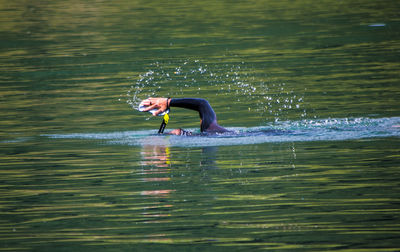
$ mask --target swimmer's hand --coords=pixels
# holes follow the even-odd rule
[[[142,100],[142,104],[146,107],[143,111],[147,112],[148,111],[155,109],[157,109],[157,111],[153,112],[153,116],[156,116],[161,113],[168,109],[169,105],[169,99],[167,98],[154,98],[150,97],[143,101]]]

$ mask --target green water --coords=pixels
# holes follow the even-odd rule
[[[400,236],[400,139],[400,4],[396,1],[188,1],[0,1],[0,251],[305,251],[337,250],[342,251],[398,251]],[[161,120],[135,110],[138,103],[149,96],[201,97],[209,100],[217,114],[219,123],[238,132],[272,130],[270,135],[245,135],[209,138],[196,137],[190,138],[155,136]],[[196,131],[200,125],[197,113],[173,108],[167,130],[179,127]]]

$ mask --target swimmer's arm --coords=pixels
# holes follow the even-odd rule
[[[198,98],[171,98],[173,99],[167,98],[148,98],[142,102],[145,106],[149,106],[143,111],[148,111],[154,109],[159,109],[152,114],[156,116],[161,113],[170,107],[179,107],[193,110],[198,111],[201,119],[201,132],[208,130],[211,125],[216,122],[216,115],[208,101],[204,99]]]
[[[142,102],[146,108],[142,111],[148,111],[154,109],[159,109],[153,115],[157,115],[168,109],[170,107],[179,107],[194,110],[199,112],[201,119],[208,117],[213,119],[217,118],[216,117],[215,113],[210,105],[207,100],[199,98],[148,98]]]
[[[199,112],[199,115],[201,119],[201,124],[200,126],[201,132],[208,131],[213,124],[217,125],[217,122],[216,115],[211,106],[208,102],[207,100],[199,98],[174,98],[169,101],[169,106],[174,107],[179,107],[194,110]]]
[[[210,105],[207,100],[199,98],[174,98],[169,100],[169,106],[174,107],[179,107],[194,110],[199,112],[200,113],[200,117],[201,119],[205,119],[207,117],[211,117],[209,118],[215,119],[216,117],[215,113]]]

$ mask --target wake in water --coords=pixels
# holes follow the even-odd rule
[[[134,146],[144,146],[148,145],[161,146],[196,147],[216,146],[241,145],[282,142],[332,141],[337,141],[376,138],[395,137],[400,137],[400,117],[393,117],[389,118],[377,118],[373,119],[369,118],[338,119],[286,121],[260,127],[240,128],[227,128],[234,133],[211,135],[176,136],[174,135],[158,135],[156,129],[152,130],[133,131],[102,133],[51,134],[42,135],[51,138],[101,140],[109,144],[116,144]]]

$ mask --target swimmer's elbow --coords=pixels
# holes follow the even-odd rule
[[[206,106],[210,106],[210,103],[205,99],[201,98],[197,98],[198,101],[200,106],[205,107]]]

